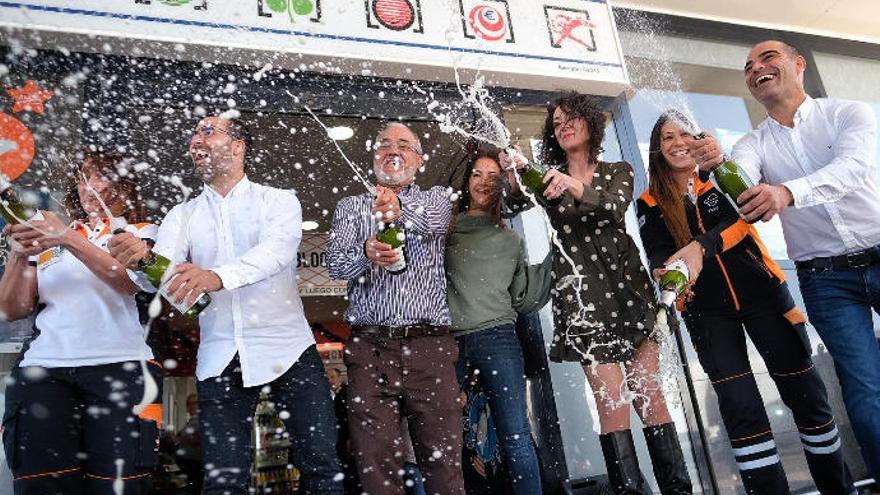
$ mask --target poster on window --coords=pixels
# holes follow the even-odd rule
[[[304,233],[300,244],[296,262],[297,268],[299,292],[301,296],[344,296],[346,292],[346,282],[332,279],[329,274],[326,253],[328,234],[324,233]]]

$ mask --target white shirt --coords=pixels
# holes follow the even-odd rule
[[[91,366],[154,358],[144,339],[144,329],[140,324],[134,295],[122,294],[100,279],[68,249],[58,247],[40,253],[37,270],[39,303],[46,305],[37,315],[35,325],[39,332],[24,354],[20,366],[65,367]],[[101,222],[93,229],[86,225],[75,223],[70,226],[100,249],[107,251],[107,244],[111,236],[108,226]],[[136,225],[138,237],[155,239],[157,227],[151,224]],[[129,276],[134,280],[136,273],[129,271]]]
[[[252,183],[245,176],[224,198],[208,186],[195,198],[175,207],[167,214],[160,227],[154,251],[178,263],[188,261],[201,268],[214,271],[222,281],[224,289],[211,293],[212,302],[200,315],[201,340],[198,351],[197,378],[203,380],[220,375],[237,352],[241,361],[243,384],[248,387],[268,383],[285,373],[315,341],[306,319],[298,291],[295,258],[301,238],[301,208],[294,192]]]
[[[880,190],[877,185],[875,156],[877,124],[872,108],[865,103],[846,100],[820,98],[814,99],[808,96],[795,113],[793,128],[786,127],[769,117],[733,147],[732,158],[755,180],[774,185],[784,184],[793,194],[794,205],[781,211],[780,217],[790,259],[797,261],[840,255],[865,249],[880,244]]]

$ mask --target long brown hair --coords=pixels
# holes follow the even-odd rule
[[[656,200],[668,229],[679,249],[688,244],[693,239],[687,219],[685,207],[685,198],[681,193],[672,173],[672,170],[661,151],[661,135],[662,127],[669,121],[683,127],[694,128],[687,117],[675,110],[668,110],[659,117],[652,130],[649,147],[649,189],[651,194]]]
[[[471,199],[469,189],[469,180],[473,172],[474,167],[477,161],[484,158],[490,159],[500,166],[500,160],[499,158],[500,150],[493,146],[485,145],[477,148],[468,162],[459,190],[460,196],[453,207],[454,215],[450,222],[448,233],[453,233],[458,215],[466,213],[470,205]],[[492,216],[497,226],[504,228],[505,225],[502,219],[502,204],[500,191],[501,185],[499,180],[499,193],[492,211]],[[503,169],[502,174],[499,179],[503,180]]]
[[[144,203],[140,195],[138,180],[130,159],[119,153],[92,150],[87,147],[76,151],[71,156],[67,173],[66,193],[64,203],[70,217],[79,220],[84,220],[88,217],[80,202],[77,184],[84,179],[83,174],[87,175],[89,170],[94,170],[111,180],[116,191],[125,197],[126,210],[122,215],[130,225],[146,221],[146,211]]]

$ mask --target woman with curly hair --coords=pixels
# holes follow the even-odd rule
[[[150,475],[158,456],[158,423],[162,418],[161,403],[155,402],[133,410],[144,395],[145,383],[139,361],[153,359],[139,321],[135,295],[139,290],[135,272],[125,270],[106,250],[111,235],[110,216],[125,218],[141,238],[155,238],[157,226],[143,223],[144,211],[133,170],[125,168],[129,162],[122,155],[85,150],[76,154],[69,179],[65,204],[73,221],[69,226],[52,212],[42,212],[44,219],[6,227],[4,231],[18,246],[12,251],[0,284],[0,312],[10,321],[27,317],[36,310],[35,331],[25,345],[7,383],[3,421],[3,440],[7,462],[14,476],[14,494],[117,494],[121,483],[127,495],[147,494],[150,490]],[[162,383],[162,368],[154,360],[148,369],[157,385]],[[27,261],[30,255],[39,256],[35,267]],[[161,401],[161,387],[156,399]]]
[[[541,161],[550,167],[544,176],[543,206],[559,239],[553,246],[556,285],[553,291],[554,335],[549,355],[554,362],[572,361],[581,363],[596,400],[601,430],[600,441],[613,491],[619,494],[641,493],[647,486],[640,473],[630,426],[630,400],[642,420],[656,479],[663,494],[690,494],[692,488],[674,425],[668,411],[659,379],[659,346],[653,335],[657,302],[647,273],[642,265],[637,246],[626,232],[624,216],[632,200],[634,173],[627,162],[606,162],[600,160],[606,120],[604,112],[591,97],[573,92],[562,95],[549,105],[543,132]],[[522,193],[514,188],[511,207],[525,204]]]

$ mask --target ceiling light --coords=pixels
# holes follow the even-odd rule
[[[354,134],[353,128],[346,126],[337,126],[328,129],[327,133],[330,138],[337,141],[342,141],[350,139]]]
[[[302,230],[307,231],[316,230],[319,226],[318,222],[307,220],[302,222]]]

